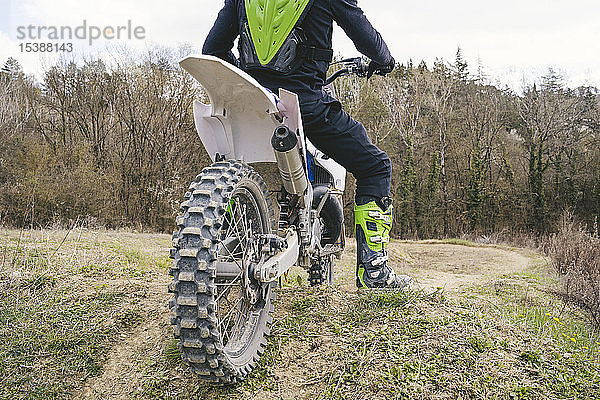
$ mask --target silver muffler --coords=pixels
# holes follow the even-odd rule
[[[286,126],[282,125],[276,129],[272,137],[271,142],[274,149],[280,175],[285,189],[288,193],[298,195],[303,195],[308,187],[308,179],[306,175],[304,165],[298,144],[298,136]]]

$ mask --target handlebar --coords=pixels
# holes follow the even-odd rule
[[[325,83],[326,86],[332,83],[340,77],[349,75],[354,74],[360,77],[366,77],[368,70],[368,65],[362,58],[358,57],[356,58],[351,58],[340,61],[331,65],[341,64],[342,68],[338,70],[329,77],[327,79]]]

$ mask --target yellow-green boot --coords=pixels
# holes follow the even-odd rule
[[[355,205],[354,209],[357,250],[356,284],[358,288],[374,288],[407,289],[411,288],[413,284],[412,279],[405,275],[397,275],[388,264],[388,255],[385,249],[390,240],[389,234],[391,229],[393,218],[393,209],[390,198],[386,198],[384,204],[388,202],[387,207],[384,211],[375,201],[362,205]]]

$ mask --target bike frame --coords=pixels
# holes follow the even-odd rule
[[[311,153],[315,162],[331,174],[333,178],[333,194],[341,197],[345,187],[346,170],[341,166],[318,150],[305,138],[303,128],[299,103],[297,95],[281,88],[278,96],[262,86],[252,77],[238,68],[216,57],[205,55],[192,55],[181,60],[180,65],[197,81],[201,84],[209,98],[210,105],[194,100],[193,109],[196,128],[202,142],[213,162],[225,159],[241,160],[247,163],[266,162],[277,162],[271,142],[271,137],[275,129],[284,125],[297,134],[299,146],[304,162],[304,172],[308,178],[307,152]],[[320,224],[318,214],[313,208],[313,190],[310,184],[303,196],[303,205],[299,210],[299,218],[301,222],[298,227],[290,227],[284,232],[280,232],[280,236],[286,241],[287,249],[275,254],[256,269],[256,278],[264,282],[275,281],[297,263],[306,267],[308,257],[323,251],[315,237],[320,236]],[[217,265],[218,275],[237,275],[239,268],[234,265],[226,265]]]

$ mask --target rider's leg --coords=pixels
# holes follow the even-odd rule
[[[305,133],[312,143],[323,152],[343,166],[354,175],[357,181],[357,188],[356,193],[357,199],[376,200],[389,196],[391,179],[391,163],[387,154],[375,146],[370,140],[363,125],[353,119],[341,109],[341,105],[335,100],[320,101],[301,105]]]
[[[301,106],[305,131],[307,136],[315,146],[347,169],[357,179],[355,215],[355,221],[357,245],[357,287],[407,287],[411,282],[409,277],[396,275],[388,264],[386,248],[392,221],[392,211],[390,195],[391,173],[391,162],[387,154],[375,146],[370,140],[363,125],[353,119],[341,109],[340,103],[328,97],[322,100]]]

